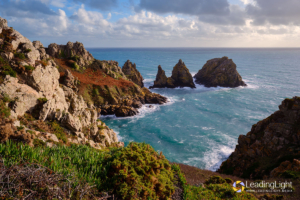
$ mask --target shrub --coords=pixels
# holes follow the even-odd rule
[[[172,180],[174,176],[168,161],[161,153],[159,155],[151,146],[144,143],[130,143],[126,148],[119,149],[112,154],[111,158],[106,159],[110,164],[111,162],[109,169],[107,167],[109,176],[105,185],[114,188],[114,192],[123,199],[169,199],[174,192],[174,188]]]
[[[75,61],[76,62],[80,60],[80,57],[76,55],[71,57],[68,59]]]
[[[47,144],[43,141],[38,139],[34,139],[33,143],[35,147],[45,147],[46,145]]]
[[[27,71],[31,71],[35,69],[35,68],[29,65],[26,65],[24,66]]]
[[[40,104],[43,104],[47,102],[48,101],[47,98],[39,98],[38,101]]]
[[[0,100],[0,116],[6,118],[8,118],[9,117],[11,113],[10,114],[10,110],[2,100]]]
[[[14,56],[20,59],[25,59],[25,55],[22,53],[15,53]]]
[[[23,52],[27,53],[31,52],[31,49],[27,49]]]
[[[74,61],[71,65],[71,67],[75,70],[79,70],[79,67],[77,63],[75,62]]]
[[[6,65],[2,66],[3,69],[2,74],[7,75],[9,75],[13,77],[16,77],[17,73],[10,67],[12,66]]]

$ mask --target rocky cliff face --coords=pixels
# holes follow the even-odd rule
[[[174,66],[171,77],[167,78],[165,74],[165,73],[164,69],[163,71],[160,65],[158,67],[158,72],[156,78],[155,82],[154,80],[154,85],[149,88],[162,88],[166,87],[169,88],[184,87],[188,87],[195,88],[195,84],[194,84],[192,76],[182,60],[180,59],[178,63]]]
[[[142,88],[143,86],[144,88],[143,78],[139,71],[136,69],[136,65],[135,63],[133,64],[129,61],[131,60],[127,60],[123,66],[122,69],[123,73],[125,74],[127,78]]]
[[[294,170],[299,172],[299,161],[295,160],[300,158],[300,97],[295,97],[291,99],[285,99],[279,107],[279,111],[276,111],[274,114],[252,126],[251,131],[245,135],[239,135],[238,144],[235,150],[227,160],[223,162],[218,172],[240,176],[246,178],[254,178],[259,179],[265,176],[278,176],[287,170]]]
[[[65,45],[58,45],[54,43],[50,44],[46,50],[47,54],[48,54],[53,57],[58,58],[60,58],[72,60],[80,67],[83,67],[87,65],[91,64],[94,59],[92,55],[85,49],[82,43],[78,42],[72,43],[73,42],[69,42]]]
[[[68,78],[61,84],[59,83],[60,75],[56,64],[45,51],[42,44],[38,41],[32,42],[13,29],[7,27],[4,20],[0,17],[1,25],[0,37],[3,42],[0,46],[0,50],[1,54],[0,59],[1,76],[0,85],[0,101],[7,104],[2,106],[9,106],[10,118],[13,121],[17,121],[25,115],[32,115],[31,121],[43,122],[46,121],[50,122],[55,121],[65,129],[67,139],[63,142],[80,143],[85,144],[87,143],[96,148],[106,147],[118,142],[116,134],[104,124],[98,120],[99,114],[94,106],[85,102],[82,96],[78,95],[73,89],[74,85],[74,78],[72,74],[68,72]],[[92,58],[85,51],[81,45],[77,43],[74,46],[68,43],[68,47],[64,47],[67,53],[74,53],[88,56],[83,59],[87,61]],[[31,130],[25,125],[19,125],[26,131],[20,134],[27,134],[27,129],[35,135],[32,137],[46,140],[50,137],[44,137],[45,134],[52,137],[53,141],[58,142],[58,139],[52,134],[39,131],[35,129]],[[4,136],[5,139],[15,138],[14,134]],[[17,126],[15,125],[8,125],[11,127]],[[7,127],[4,123],[3,128]]]
[[[201,84],[202,84],[206,87],[215,87],[219,86],[226,87],[231,87],[246,86],[246,85],[242,80],[242,78],[236,69],[236,65],[232,60],[227,57],[222,57],[224,58],[217,58],[209,60],[198,73],[194,76],[196,83]]]

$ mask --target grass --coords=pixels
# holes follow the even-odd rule
[[[8,62],[6,62],[0,55],[0,67],[2,70],[1,74],[6,75],[4,76],[9,75],[13,77],[16,77],[17,73],[12,69]]]
[[[58,144],[56,147],[49,148],[42,142],[35,140],[34,143],[36,147],[30,147],[28,144],[16,143],[9,141],[0,145],[0,155],[4,161],[4,165],[8,167],[25,163],[35,163],[46,167],[57,173],[65,175],[71,174],[79,180],[84,180],[91,185],[95,185],[99,191],[112,191],[123,199],[133,199],[132,197],[146,196],[161,197],[160,199],[167,199],[173,191],[172,179],[173,175],[170,165],[163,155],[157,153],[150,145],[133,143],[124,148],[113,148],[108,151],[100,151],[85,145],[72,145],[69,147]]]

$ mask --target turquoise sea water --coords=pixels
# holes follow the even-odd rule
[[[121,68],[127,59],[137,64],[137,68],[141,73],[146,87],[152,85],[157,73],[157,67],[159,63],[165,71],[167,76],[171,76],[171,71],[179,59],[183,60],[193,76],[209,59],[227,56],[236,63],[238,71],[248,85],[247,87],[229,88],[206,88],[200,85],[195,89],[186,88],[174,89],[153,89],[152,91],[163,95],[169,98],[170,102],[162,106],[156,105],[152,108],[145,106],[141,109],[139,115],[130,118],[100,117],[104,122],[119,134],[119,138],[127,144],[131,141],[145,142],[151,144],[157,151],[162,151],[170,161],[183,163],[205,169],[216,170],[222,161],[226,159],[234,149],[239,135],[249,132],[252,125],[263,119],[278,110],[278,106],[285,97],[291,98],[296,95],[300,96],[300,49],[237,49],[195,48],[131,49],[89,49],[95,58],[102,60],[117,60]]]

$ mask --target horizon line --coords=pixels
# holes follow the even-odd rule
[[[242,49],[300,49],[300,47],[84,47],[87,48],[163,48],[161,49],[166,48],[204,48],[211,49],[215,48],[224,49],[239,49],[237,48]]]

